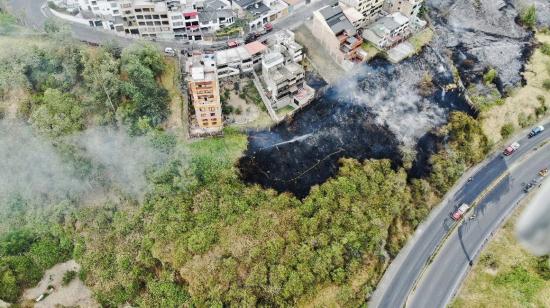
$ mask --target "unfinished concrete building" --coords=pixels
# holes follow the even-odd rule
[[[189,72],[188,83],[189,95],[193,104],[197,123],[200,128],[204,129],[208,132],[215,132],[221,130],[223,126],[222,114],[216,65],[213,55],[194,55],[188,64],[188,74]]]
[[[285,63],[285,58],[281,52],[273,51],[264,55],[262,62],[262,76],[267,88],[267,96],[270,98],[273,109],[279,109],[293,103],[294,96],[300,92],[304,87],[305,72],[301,65],[291,61]]]

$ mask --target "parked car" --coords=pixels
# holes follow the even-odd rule
[[[240,45],[238,41],[236,40],[231,40],[227,41],[227,46],[230,48],[238,47]]]
[[[175,56],[176,54],[176,53],[174,49],[170,47],[166,47],[164,51],[165,54],[171,56]]]
[[[470,206],[468,204],[464,203],[450,216],[454,219],[453,220],[457,221],[461,219],[465,213],[469,210]]]
[[[533,128],[529,134],[529,138],[533,137],[543,132],[544,130],[544,126],[538,126],[534,128]]]
[[[268,32],[272,31],[273,29],[273,25],[271,23],[267,23],[264,25],[264,29]]]
[[[547,176],[549,172],[548,168],[543,168],[545,169],[541,169],[538,174],[542,177],[546,177]]]
[[[514,142],[504,149],[503,153],[505,156],[509,156],[515,152],[520,146],[520,144],[516,142]]]
[[[258,38],[258,34],[256,32],[253,32],[249,33],[245,39],[245,43],[247,44],[252,42],[256,40]]]

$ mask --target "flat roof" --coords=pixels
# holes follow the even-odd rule
[[[256,54],[264,52],[266,49],[267,51],[267,46],[258,41],[254,41],[250,43],[249,43],[244,46],[247,51],[250,55],[256,55]]]
[[[217,65],[222,65],[235,62],[240,62],[251,57],[247,50],[244,46],[239,46],[234,48],[216,51],[215,56]]]

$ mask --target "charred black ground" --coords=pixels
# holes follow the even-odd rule
[[[382,59],[375,59],[359,71],[353,72],[336,86],[323,88],[314,101],[291,119],[274,126],[271,130],[250,133],[248,148],[239,163],[242,179],[247,182],[260,184],[265,187],[290,192],[301,198],[307,195],[313,185],[322,183],[337,173],[339,158],[349,157],[361,160],[386,158],[391,160],[395,167],[402,165],[402,149],[415,150],[416,156],[408,176],[415,178],[425,177],[430,171],[429,158],[444,146],[444,139],[433,133],[434,129],[445,124],[451,111],[460,110],[475,116],[473,111],[464,98],[464,89],[454,88],[453,68],[457,67],[467,86],[472,85],[483,88],[482,77],[487,68],[494,68],[499,72],[497,84],[500,91],[509,86],[519,86],[522,81],[520,73],[533,47],[532,34],[517,25],[514,20],[518,12],[512,5],[499,10],[492,1],[482,0],[479,5],[468,0],[428,0],[431,21],[436,33],[434,40],[422,53],[394,66]]]

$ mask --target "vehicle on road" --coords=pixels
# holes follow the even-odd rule
[[[273,29],[273,25],[271,23],[267,23],[264,25],[264,29],[268,32],[271,32]]]
[[[505,156],[509,156],[515,152],[520,146],[520,144],[516,142],[514,142],[504,149],[503,153]]]
[[[457,221],[461,219],[465,213],[469,210],[470,206],[468,204],[464,203],[450,216],[454,219],[453,220]]]
[[[549,172],[548,168],[543,168],[545,169],[541,169],[538,174],[543,177],[546,177],[547,176]]]
[[[238,41],[236,40],[230,40],[228,41],[227,42],[227,46],[230,48],[234,48],[239,46],[240,45]]]
[[[527,184],[525,186],[523,190],[525,193],[529,193],[532,190],[537,187],[540,187],[542,182],[545,178],[546,175],[541,175],[539,171],[539,175],[537,177]],[[548,170],[545,171],[548,172]]]
[[[533,128],[530,132],[528,136],[529,136],[529,138],[533,137],[543,132],[544,130],[544,126],[538,126],[534,128]]]
[[[175,56],[176,54],[175,50],[174,49],[170,47],[166,47],[164,50],[164,53],[167,55],[171,56]]]

